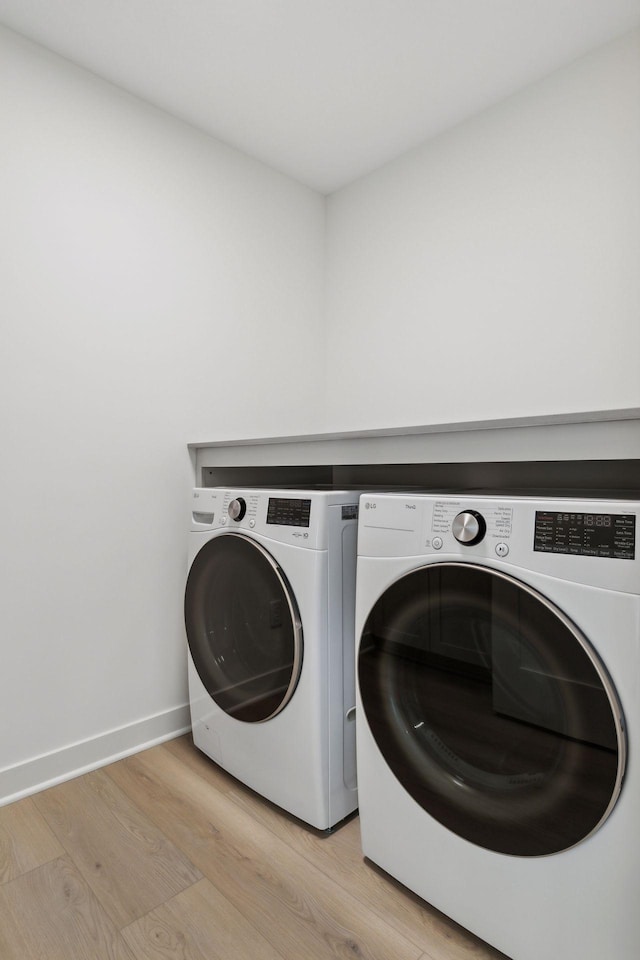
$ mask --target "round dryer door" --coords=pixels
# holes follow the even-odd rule
[[[520,856],[541,856],[567,849],[594,833],[610,813],[621,788],[626,752],[621,708],[606,669],[578,628],[558,609],[520,581],[475,564],[444,563],[419,568],[392,584],[378,600],[366,621],[358,654],[358,678],[366,722],[389,768],[412,798],[445,827],[469,841],[497,852]]]
[[[238,721],[259,722],[270,719],[282,711],[291,698],[299,678],[302,664],[302,627],[296,603],[283,572],[272,556],[256,542],[239,534],[224,534],[208,541],[195,557],[188,576],[185,597],[185,621],[188,641],[194,665],[204,686],[221,709]]]

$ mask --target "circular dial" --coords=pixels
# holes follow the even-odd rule
[[[228,514],[230,518],[236,521],[242,520],[246,513],[246,502],[242,497],[238,497],[230,502],[228,508]]]
[[[485,535],[486,531],[486,523],[482,515],[478,512],[474,510],[468,510],[460,513],[454,518],[452,526],[452,531],[456,540],[466,546],[470,546],[481,542]]]

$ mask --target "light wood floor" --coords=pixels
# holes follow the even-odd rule
[[[357,816],[327,837],[306,828],[235,781],[195,750],[187,735],[0,809],[0,960],[349,960],[497,960],[504,956],[461,929],[362,858]]]

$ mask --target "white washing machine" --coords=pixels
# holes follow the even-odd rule
[[[640,773],[640,561],[635,544],[639,502],[437,495],[363,495],[360,505],[356,613],[357,660],[358,770],[363,854],[430,903],[515,960],[604,960],[636,960],[640,954]]]
[[[219,765],[266,798],[318,830],[328,830],[356,809],[354,606],[358,493],[337,491],[197,488],[193,492],[185,604],[191,715],[194,744]]]

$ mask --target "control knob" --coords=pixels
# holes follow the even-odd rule
[[[485,535],[486,531],[486,523],[482,515],[478,512],[474,510],[467,510],[458,514],[453,520],[452,529],[453,534],[457,541],[466,546],[470,546],[481,542]]]
[[[228,514],[231,519],[238,522],[242,520],[246,513],[246,502],[242,497],[238,497],[230,502],[228,506]]]

